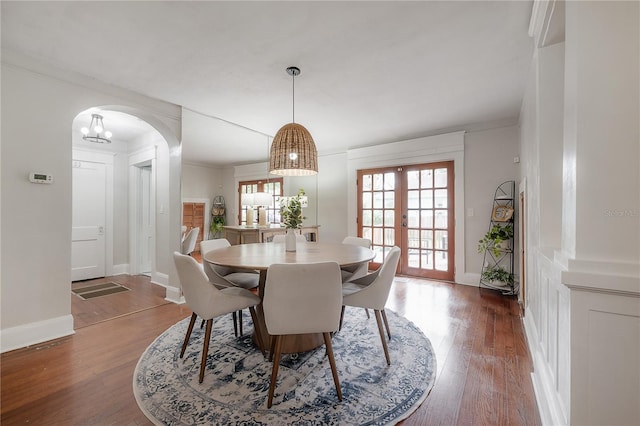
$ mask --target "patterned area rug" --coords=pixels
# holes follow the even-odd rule
[[[430,341],[414,324],[387,309],[392,338],[388,343],[392,366],[387,366],[374,316],[367,320],[365,310],[346,307],[343,329],[335,334],[332,341],[344,401],[338,401],[324,345],[313,351],[282,356],[272,409],[266,407],[272,365],[251,342],[251,327],[245,327],[245,337],[234,338],[231,316],[219,317],[214,324],[203,384],[197,383],[204,332],[197,321],[183,360],[179,356],[189,319],[181,321],[167,330],[148,347],[138,362],[133,379],[134,394],[139,407],[154,424],[161,425],[374,425],[395,424],[410,415],[426,398],[435,381],[436,361]]]

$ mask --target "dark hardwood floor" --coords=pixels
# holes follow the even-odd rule
[[[150,277],[143,275],[132,276],[128,275],[118,275],[91,280],[80,281],[72,283],[72,290],[76,290],[102,283],[114,282],[130,289],[126,292],[111,294],[95,298],[83,299],[75,294],[71,293],[71,312],[74,319],[74,329],[77,329],[139,311],[170,303],[165,300],[165,289],[150,282]]]
[[[395,280],[387,306],[415,323],[430,339],[435,350],[438,364],[436,383],[426,401],[402,425],[540,425],[530,375],[532,367],[516,300],[489,290],[455,284],[399,277]],[[141,354],[154,339],[170,326],[191,314],[186,305],[162,304],[134,311],[78,328],[75,335],[3,354],[1,358],[1,404],[0,424],[5,425],[28,424],[65,425],[151,425],[137,406],[132,391],[133,370]]]

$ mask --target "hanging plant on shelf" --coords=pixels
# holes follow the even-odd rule
[[[214,216],[212,219],[210,226],[210,232],[214,235],[218,235],[223,229],[224,223],[225,221],[224,216]]]
[[[489,249],[495,257],[499,256],[505,249],[501,244],[511,239],[514,235],[512,224],[503,225],[495,224],[491,228],[479,242],[478,247],[478,253],[482,253]]]
[[[481,277],[484,282],[493,284],[498,286],[502,286],[506,285],[510,286],[514,284],[514,279],[513,274],[510,273],[501,266],[493,266],[488,268],[483,271]]]
[[[281,220],[285,228],[290,229],[297,229],[302,227],[303,220],[307,218],[302,215],[302,197],[306,195],[304,189],[300,189],[297,195],[292,197],[287,197],[281,200],[280,205],[280,210]]]

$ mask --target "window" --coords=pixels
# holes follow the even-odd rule
[[[267,180],[244,181],[239,182],[239,213],[238,223],[241,225],[256,225],[258,220],[257,213],[254,217],[254,223],[250,224],[246,224],[246,218],[247,206],[242,206],[242,194],[260,192],[266,192],[272,195],[273,201],[272,206],[264,206],[267,217],[267,224],[280,224],[280,218],[279,207],[276,202],[276,198],[283,196],[283,178],[276,178]],[[252,206],[256,208],[261,206]]]

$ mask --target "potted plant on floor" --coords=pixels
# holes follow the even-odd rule
[[[495,224],[491,228],[479,242],[478,247],[478,253],[482,253],[489,249],[495,257],[499,256],[504,250],[508,249],[508,242],[513,236],[513,224],[508,224],[504,225]],[[507,243],[506,247],[503,245]]]

